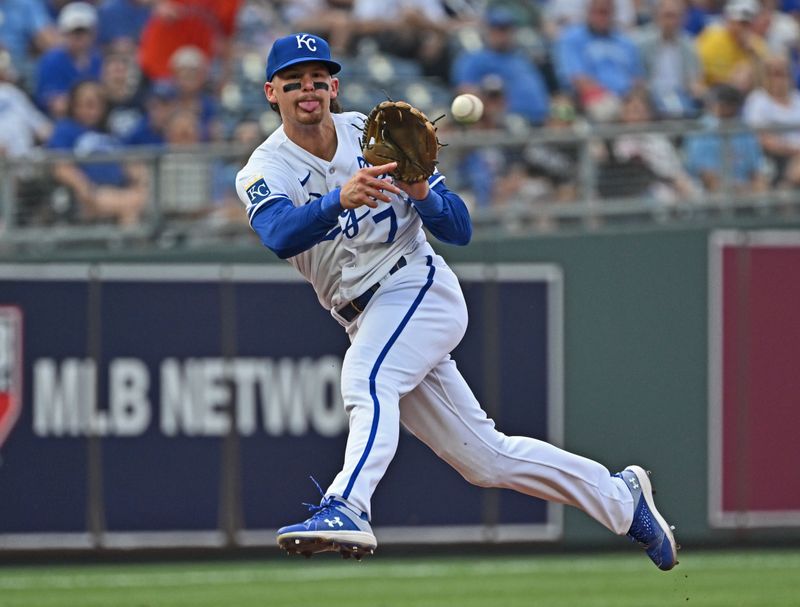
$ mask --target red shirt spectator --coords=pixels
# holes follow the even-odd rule
[[[201,49],[209,59],[226,56],[228,40],[234,32],[237,15],[243,0],[160,0],[156,5],[142,33],[139,51],[139,62],[144,75],[151,80],[163,79],[171,75],[169,61],[174,52],[179,48],[185,46],[195,46]]]

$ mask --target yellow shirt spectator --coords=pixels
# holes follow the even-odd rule
[[[747,89],[751,88],[758,73],[757,68],[768,53],[766,42],[751,29],[750,22],[727,20],[724,24],[711,24],[698,35],[696,43],[705,83],[710,86],[724,83]]]

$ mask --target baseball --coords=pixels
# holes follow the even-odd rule
[[[455,97],[451,105],[451,112],[453,117],[458,121],[464,123],[473,123],[478,121],[482,117],[484,106],[480,98],[472,94],[462,94]]]

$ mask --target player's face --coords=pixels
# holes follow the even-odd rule
[[[319,124],[329,112],[330,100],[338,96],[338,79],[332,77],[324,63],[307,62],[291,66],[275,74],[271,82],[266,83],[265,90],[268,101],[278,104],[282,119],[306,125]]]

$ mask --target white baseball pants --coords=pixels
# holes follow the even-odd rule
[[[325,493],[342,498],[370,516],[370,498],[396,452],[401,423],[462,475],[468,481],[479,486],[506,488],[550,501],[575,506],[617,534],[627,533],[633,518],[633,496],[621,479],[612,476],[603,465],[530,437],[508,436],[495,429],[494,422],[486,416],[449,354],[464,336],[467,324],[467,309],[458,280],[443,260],[427,246],[408,257],[408,265],[385,280],[362,314],[347,328],[352,342],[345,356],[342,374],[343,401],[349,417],[349,431],[343,468]]]

